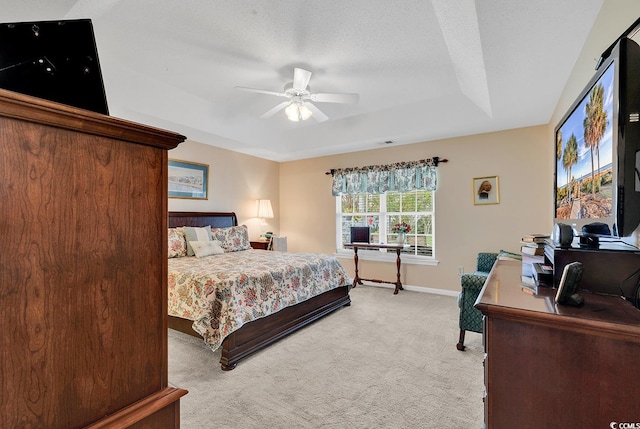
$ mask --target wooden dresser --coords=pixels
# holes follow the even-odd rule
[[[586,304],[579,308],[554,305],[555,289],[540,287],[536,296],[523,291],[521,281],[521,263],[514,261],[497,261],[475,305],[485,316],[484,337],[485,353],[485,426],[491,429],[514,428],[598,428],[623,427],[618,424],[640,422],[640,384],[637,377],[640,352],[640,310],[621,298],[581,292]]]
[[[185,139],[180,135],[10,92],[0,90],[0,365],[0,427],[54,427],[59,428],[108,427],[169,428],[179,427],[179,398],[188,392],[168,385],[167,352],[167,151]]]

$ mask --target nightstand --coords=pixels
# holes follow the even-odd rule
[[[254,249],[264,250],[268,250],[269,241],[250,241],[251,247]]]

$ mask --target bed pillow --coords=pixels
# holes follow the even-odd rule
[[[192,227],[184,226],[183,229],[187,244],[187,256],[194,256],[195,254],[192,247],[190,243],[196,241],[211,241],[211,226],[201,227]]]
[[[225,253],[220,244],[217,240],[212,240],[210,241],[192,241],[191,245],[197,258],[201,258],[207,256]]]
[[[246,225],[239,226],[236,226],[224,228],[212,228],[211,232],[213,239],[218,240],[225,252],[233,252],[251,249],[251,245],[248,236],[248,229]]]
[[[168,258],[182,257],[187,255],[187,245],[185,237],[182,228],[168,228]]]

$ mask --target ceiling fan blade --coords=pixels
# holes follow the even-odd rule
[[[317,102],[342,103],[349,104],[355,104],[359,102],[359,94],[351,93],[342,93],[338,94],[328,93],[317,93],[315,94],[311,94],[309,97],[312,101]]]
[[[252,88],[235,86],[237,87],[234,88],[249,92],[260,93],[269,95],[273,95],[282,97],[286,97],[286,94],[279,92],[264,90]]]
[[[270,117],[274,115],[276,113],[286,108],[291,102],[290,101],[286,101],[279,104],[262,115],[260,117],[261,119],[265,119]]]
[[[323,112],[310,102],[307,102],[303,105],[307,106],[312,113],[312,117],[318,122],[323,122],[329,119],[327,115],[323,113]]]
[[[294,68],[294,74],[293,87],[295,90],[302,91],[306,90],[312,73],[309,71],[299,68]]]

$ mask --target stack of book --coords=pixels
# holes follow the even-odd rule
[[[549,265],[542,263],[533,263],[533,278],[537,286],[553,286],[553,267]]]
[[[522,274],[523,278],[527,277],[531,279],[531,282],[537,285],[541,283],[537,279],[534,265],[539,264],[541,265],[545,263],[544,249],[545,241],[551,237],[546,234],[528,234],[521,238],[522,266]]]
[[[523,254],[531,255],[540,256],[544,255],[544,249],[545,241],[551,236],[544,234],[530,234],[523,236],[521,241],[523,245],[521,249]]]

